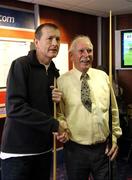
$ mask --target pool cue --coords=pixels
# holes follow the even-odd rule
[[[109,76],[110,84],[112,87],[112,13],[110,9],[109,25]]]
[[[57,161],[56,154],[56,136],[54,132],[53,134],[53,180],[56,180],[56,173],[57,169],[56,166],[57,162],[55,161]],[[54,101],[54,117],[56,120],[56,104]],[[56,88],[56,77],[54,77],[54,88]]]
[[[110,9],[109,20],[109,77],[110,85],[110,89],[111,91],[112,83],[112,13]],[[110,100],[109,115],[109,127],[110,131],[109,140],[109,148],[113,147],[112,146],[112,115],[111,104],[112,106],[111,99],[111,92],[110,94]],[[112,180],[113,179],[112,172],[112,163],[110,159],[110,156],[109,159],[109,165],[108,163],[109,167],[109,180]]]

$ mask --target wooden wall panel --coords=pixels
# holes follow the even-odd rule
[[[132,103],[132,70],[118,70],[118,74],[117,72],[118,77],[118,81],[120,86],[123,87],[124,94],[124,98],[125,98],[127,104],[128,104]]]
[[[116,18],[116,26],[117,30],[126,29],[132,29],[132,14],[128,14],[124,15],[118,15]]]

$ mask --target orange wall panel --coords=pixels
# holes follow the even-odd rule
[[[16,38],[29,39],[33,39],[34,37],[34,32],[30,31],[17,30],[7,29],[0,28],[0,37],[5,38]]]

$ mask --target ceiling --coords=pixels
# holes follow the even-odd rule
[[[19,0],[22,1],[37,4],[53,7],[68,10],[83,13],[88,14],[105,17],[109,16],[109,12],[110,10],[112,11],[112,15],[127,14],[132,14],[132,0]]]

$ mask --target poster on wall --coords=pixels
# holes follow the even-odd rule
[[[1,71],[0,80],[0,87],[6,87],[6,81],[9,69],[12,61],[21,56],[23,56],[27,54],[30,49],[30,43],[32,42],[28,41],[14,41],[0,40],[0,73]]]

